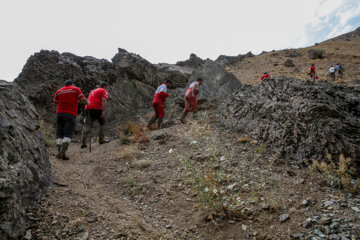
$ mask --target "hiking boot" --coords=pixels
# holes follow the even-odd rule
[[[65,154],[68,148],[69,144],[68,142],[63,142],[61,146],[61,151],[59,155],[59,159],[60,158],[64,160],[69,160],[69,158],[65,155],[67,154]]]
[[[179,120],[181,120],[179,121],[183,124],[187,123],[185,121],[185,116],[186,118],[187,113],[183,112]]]
[[[156,119],[156,118],[154,115],[149,121],[146,126],[148,127],[146,128],[150,128],[151,125],[155,123]]]
[[[57,151],[56,158],[58,158],[58,160],[61,156],[61,144],[59,144],[58,146],[57,144],[58,153]]]
[[[110,142],[110,140],[106,139],[105,138],[103,131],[102,127],[101,129],[100,127],[99,138],[99,144],[104,144]]]
[[[163,118],[158,118],[158,129],[161,129],[162,126]]]
[[[87,148],[87,145],[85,144],[81,144],[81,149]]]

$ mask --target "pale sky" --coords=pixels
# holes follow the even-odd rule
[[[360,0],[193,0],[0,0],[0,78],[11,82],[17,77],[29,57],[42,49],[63,52],[70,52],[79,56],[91,56],[110,60],[117,52],[119,47],[138,54],[153,63],[172,63],[187,59],[192,52],[202,58],[216,59],[221,54],[233,56],[251,51],[256,54],[265,51],[304,47],[353,30],[360,26]]]

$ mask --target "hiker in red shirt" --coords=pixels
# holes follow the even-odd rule
[[[97,120],[99,123],[99,144],[103,144],[109,142],[108,140],[105,140],[104,135],[105,118],[106,104],[108,99],[108,95],[107,91],[108,85],[106,82],[102,82],[99,87],[93,90],[89,93],[88,100],[91,103],[85,107],[85,119],[83,128],[82,132],[81,143],[81,148],[86,148],[87,146],[86,142],[89,130],[92,126],[93,122]]]
[[[180,118],[181,123],[185,123],[185,118],[187,114],[191,111],[192,111],[194,115],[197,111],[198,106],[197,103],[197,98],[199,91],[199,87],[202,85],[203,81],[201,78],[198,78],[197,81],[193,82],[187,90],[186,94],[185,95],[185,108]]]
[[[158,128],[161,128],[161,125],[163,120],[165,107],[165,104],[166,98],[170,96],[167,92],[167,88],[171,86],[172,82],[168,79],[167,81],[158,87],[155,93],[152,104],[154,111],[154,116],[148,121],[147,126],[148,128],[158,120]]]
[[[64,87],[58,90],[55,94],[53,101],[57,106],[56,117],[56,142],[58,149],[57,158],[65,160],[69,159],[65,154],[71,141],[72,136],[75,130],[77,112],[78,110],[78,99],[82,103],[88,105],[89,103],[81,91],[80,88],[73,86],[73,80],[67,80]]]
[[[266,72],[264,72],[264,75],[259,79],[264,80],[265,79],[266,80],[270,79],[270,74],[269,74]]]
[[[315,70],[316,69],[314,65],[314,64],[315,63],[311,64],[310,71],[310,75],[313,82],[315,82],[315,79],[318,79],[318,77]]]

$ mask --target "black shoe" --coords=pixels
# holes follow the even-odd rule
[[[82,144],[81,147],[81,149],[87,148],[87,145],[86,144]]]
[[[67,157],[64,153],[61,158],[63,159],[61,160],[69,160],[71,158]]]
[[[106,139],[98,142],[100,143],[98,144],[103,144],[108,143],[111,141]]]

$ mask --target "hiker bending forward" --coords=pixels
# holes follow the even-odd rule
[[[199,88],[202,84],[203,80],[200,78],[196,80],[198,81],[193,82],[187,90],[186,94],[185,95],[185,108],[181,116],[180,121],[183,123],[185,123],[185,119],[187,114],[191,111],[195,114],[197,111],[198,106],[197,101],[197,97],[199,92]]]
[[[315,82],[315,78],[316,80],[318,78],[315,69],[316,71],[315,65],[313,64],[311,64],[310,71],[310,76],[313,82]]]
[[[161,125],[163,120],[165,108],[165,104],[166,98],[170,96],[167,92],[167,88],[171,86],[172,82],[168,79],[167,81],[158,87],[154,95],[153,101],[152,104],[154,112],[154,116],[151,118],[147,124],[147,127],[149,127],[153,124],[158,120],[158,128],[161,128]]]
[[[69,80],[65,81],[65,86],[57,91],[53,99],[54,104],[57,104],[56,117],[56,143],[58,150],[56,157],[60,159],[66,160],[70,159],[66,156],[66,152],[71,141],[72,136],[75,130],[77,112],[78,110],[78,100],[87,105],[89,104],[85,97],[81,91],[80,88],[73,86],[73,81]]]
[[[106,82],[102,82],[99,87],[91,91],[89,95],[88,99],[90,103],[89,105],[85,107],[85,119],[83,128],[82,132],[81,143],[81,148],[86,148],[87,146],[86,142],[89,131],[92,126],[93,122],[97,120],[99,123],[99,144],[103,144],[109,142],[108,140],[105,140],[104,133],[105,119],[105,115],[106,105],[108,98],[108,93],[107,91],[108,85]]]

